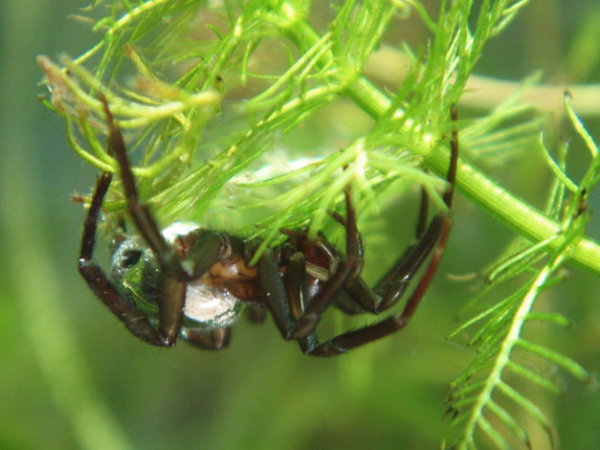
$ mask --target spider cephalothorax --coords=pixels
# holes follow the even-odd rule
[[[103,98],[109,129],[109,145],[119,164],[129,215],[138,232],[139,237],[122,239],[112,255],[110,275],[106,275],[93,259],[97,223],[103,200],[112,180],[112,173],[106,172],[99,178],[85,223],[79,260],[79,270],[97,296],[126,326],[135,336],[155,346],[172,346],[179,336],[201,348],[216,349],[228,345],[230,328],[245,307],[255,321],[264,318],[264,311],[270,312],[280,332],[285,339],[298,341],[304,353],[317,356],[333,356],[388,335],[404,327],[413,315],[439,265],[452,223],[447,213],[439,213],[428,225],[421,223],[417,228],[417,240],[371,290],[360,276],[363,257],[362,243],[349,186],[345,191],[346,217],[331,214],[346,230],[345,254],[341,254],[321,235],[310,241],[305,230],[281,230],[289,236],[285,243],[263,251],[256,265],[251,267],[250,262],[259,244],[255,241],[246,241],[226,233],[204,230],[191,222],[177,222],[161,231],[147,206],[140,202],[122,135],[115,123],[107,103]],[[433,256],[402,311],[359,329],[346,332],[324,342],[319,341],[316,330],[322,313],[332,305],[349,314],[367,313],[378,314],[396,304],[417,272],[433,251]],[[458,132],[453,131],[447,180],[449,185],[443,197],[447,207],[451,208],[458,156]],[[424,193],[420,217],[426,217],[426,197]],[[453,107],[451,116],[457,117]]]

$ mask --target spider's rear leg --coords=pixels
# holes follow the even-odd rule
[[[385,319],[357,330],[344,333],[325,342],[315,345],[308,353],[314,356],[333,356],[396,332],[407,325],[418,306],[431,282],[438,268],[442,258],[452,224],[450,217],[446,212],[435,216],[417,243],[409,249],[408,253],[403,255],[392,270],[400,278],[398,283],[391,282],[388,292],[384,297],[390,306],[399,300],[399,293],[404,292],[405,286],[401,288],[404,277],[409,273],[411,278],[432,251],[434,252],[423,276],[401,313],[395,314]],[[452,204],[458,161],[459,146],[458,139],[458,132],[455,126],[452,132],[450,159],[447,179],[449,186],[443,196],[444,201],[449,209]],[[457,109],[452,106],[451,116],[454,123],[457,119]]]
[[[356,212],[352,201],[351,188],[347,187],[345,194],[347,215],[345,219],[336,213],[330,213],[332,217],[346,228],[346,249],[345,256],[332,276],[305,308],[302,317],[296,317],[296,323],[288,338],[293,339],[308,338],[315,330],[320,320],[321,315],[338,297],[342,292],[348,295],[357,306],[354,310],[348,308],[348,302],[340,304],[342,309],[356,313],[362,310],[378,313],[394,305],[405,291],[409,283],[437,243],[441,234],[438,223],[434,220],[425,230],[428,207],[428,199],[424,191],[422,197],[420,215],[417,229],[418,243],[410,247],[380,283],[381,288],[373,292],[364,282],[360,276],[363,264],[363,254],[362,239],[356,223]],[[381,291],[385,291],[384,296],[377,295]],[[449,176],[453,176],[449,170]]]
[[[330,278],[321,288],[306,307],[302,316],[298,318],[289,338],[294,339],[306,338],[314,332],[320,320],[322,314],[334,301],[338,295],[347,285],[352,280],[358,280],[363,264],[363,256],[362,239],[356,223],[356,213],[352,200],[350,185],[345,189],[346,211],[345,227],[346,231],[346,251],[337,268]]]
[[[419,219],[417,227],[417,242],[408,248],[392,268],[377,284],[374,290],[382,295],[382,299],[377,311],[383,311],[396,304],[403,294],[411,281],[432,251],[443,252],[451,224],[451,220],[448,212],[437,214],[426,229],[428,205],[428,198],[426,193],[423,189]],[[443,195],[443,200],[449,212],[452,204],[458,161],[459,146],[457,129],[454,125],[452,132],[450,157],[447,176],[448,187]],[[451,120],[455,123],[458,119],[456,106],[451,106]],[[436,268],[440,261],[435,262],[435,254],[430,265]],[[405,308],[409,309],[413,308],[409,303]],[[428,278],[426,273],[423,279]]]
[[[279,275],[279,265],[271,249],[265,250],[257,265],[261,290],[282,336],[288,340],[298,340],[309,339],[319,322],[321,314],[330,306],[344,287],[349,279],[358,276],[362,267],[363,259],[361,237],[356,225],[355,211],[352,204],[349,186],[345,192],[347,209],[346,230],[346,256],[341,261],[332,275],[322,286],[317,294],[311,299],[306,288],[306,266],[302,252],[298,252],[290,258],[286,272],[286,284]],[[290,274],[296,274],[297,280],[293,282],[288,281]],[[297,286],[291,290],[285,286]],[[295,233],[287,231],[288,235]]]

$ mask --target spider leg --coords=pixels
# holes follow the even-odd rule
[[[411,278],[433,250],[433,255],[425,273],[401,313],[395,314],[374,324],[352,331],[341,334],[323,343],[318,343],[306,353],[316,356],[333,356],[396,332],[407,325],[417,308],[432,280],[438,268],[442,258],[452,224],[451,218],[446,214],[440,214],[434,218],[427,228],[417,244],[409,248],[408,254],[403,255],[392,270],[399,277],[398,282],[391,281],[381,306],[388,307],[396,302],[407,286],[404,281],[407,277]],[[457,170],[459,146],[458,141],[458,133],[455,127],[452,132],[451,151],[447,179],[449,186],[443,196],[444,203],[450,208],[452,203]],[[453,121],[457,120],[457,109],[452,106],[451,115]],[[384,278],[388,278],[389,272]]]
[[[407,325],[413,315],[436,272],[442,257],[451,226],[450,218],[438,221],[442,228],[440,237],[433,256],[424,276],[411,296],[402,312],[391,316],[376,323],[362,328],[339,335],[323,343],[318,343],[304,353],[314,356],[328,357],[344,353],[349,350],[384,337],[393,333],[401,329]]]
[[[382,296],[381,299],[375,307],[375,312],[380,312],[388,309],[396,304],[403,295],[416,274],[433,250],[438,245],[444,229],[446,220],[450,220],[445,215],[441,215],[434,218],[417,243],[410,246],[394,266],[383,278],[376,286],[374,290]]]
[[[321,343],[313,329],[306,334],[297,338],[289,334],[294,328],[294,322],[304,317],[304,306],[308,298],[308,290],[306,284],[306,271],[304,257],[301,253],[297,253],[295,261],[291,259],[286,271],[287,299],[288,308],[285,302],[281,297],[273,296],[274,303],[289,316],[288,320],[282,320],[283,314],[276,316],[276,322],[285,337],[287,332],[288,339],[297,339],[302,350],[305,354],[323,357],[334,356],[345,352],[351,349],[381,338],[401,329],[407,324],[414,313],[436,272],[442,257],[451,226],[451,220],[445,216],[435,217],[424,238],[436,237],[434,243],[435,248],[433,257],[422,279],[408,301],[403,311],[372,325],[353,331],[347,332]],[[360,295],[370,299],[375,298],[372,293],[364,284],[360,278],[352,281],[355,291],[350,294],[356,299],[357,290],[360,289]],[[281,289],[285,289],[282,281],[278,280],[281,284]],[[274,305],[270,304],[272,310]]]
[[[296,323],[290,335],[290,339],[298,339],[308,337],[316,328],[320,320],[321,315],[332,303],[336,298],[339,292],[344,289],[349,280],[357,279],[363,264],[363,255],[362,240],[356,222],[356,213],[351,198],[351,192],[349,186],[345,192],[347,215],[345,222],[346,230],[346,252],[344,257],[331,277],[311,300],[304,310],[302,316],[298,318]]]
[[[427,193],[425,189],[421,186],[421,203],[418,223],[416,229],[416,235],[417,239],[421,239],[424,234],[426,230],[428,217],[429,203],[429,198]]]
[[[302,336],[296,337],[291,334],[295,330],[299,320],[306,316],[305,306],[309,298],[309,294],[306,282],[306,267],[303,253],[298,252],[291,257],[288,263],[285,276],[285,283],[278,275],[278,269],[276,260],[271,250],[265,251],[258,264],[261,287],[279,330],[286,339],[297,339],[304,354],[324,357],[333,356],[344,353],[348,350],[381,338],[401,329],[409,322],[434,275],[441,260],[450,228],[451,222],[449,218],[441,216],[435,219],[428,229],[429,235],[436,235],[439,226],[443,226],[438,244],[431,262],[423,278],[412,295],[402,313],[394,315],[375,324],[353,331],[342,334],[322,343],[318,339],[314,329]]]
[[[174,344],[180,333],[183,322],[184,311],[187,288],[187,282],[178,279],[173,277],[168,274],[162,273],[162,287],[161,298],[159,306],[159,320],[158,329],[160,334],[166,342],[170,345]],[[190,256],[183,261],[184,264],[189,261],[193,262],[191,269],[192,278],[197,278],[202,274],[209,270],[210,267],[219,260],[222,253],[223,243],[221,235],[217,233],[206,233],[195,242],[188,251]],[[224,346],[216,342],[215,346]]]
[[[257,267],[258,279],[264,299],[268,306],[274,321],[278,328],[282,336],[286,339],[290,339],[290,333],[295,324],[295,320],[291,310],[285,286],[279,272],[279,266],[272,249],[266,249],[258,260]]]
[[[319,355],[329,343],[319,344],[315,329],[319,322],[321,314],[338,296],[349,279],[357,277],[362,265],[362,248],[360,234],[356,226],[355,213],[350,197],[350,192],[348,188],[345,193],[347,205],[347,219],[343,223],[347,224],[347,232],[346,259],[341,262],[333,275],[323,286],[317,295],[311,300],[307,284],[307,275],[305,258],[302,252],[297,252],[291,256],[287,262],[285,280],[279,276],[279,266],[276,258],[272,250],[268,249],[264,251],[257,265],[260,287],[275,322],[283,337],[288,340],[297,340],[304,353]],[[327,350],[323,356],[329,356],[346,350],[334,351]]]
[[[174,344],[180,332],[183,320],[183,312],[187,287],[186,283],[197,278],[208,270],[228,250],[224,237],[218,233],[195,234],[195,243],[188,250],[188,255],[182,262],[175,248],[166,241],[155,219],[147,206],[140,201],[132,169],[129,161],[125,144],[122,133],[116,124],[105,97],[102,94],[100,98],[103,104],[109,128],[109,152],[115,156],[120,167],[121,179],[124,188],[128,211],[138,231],[155,254],[160,265],[163,279],[163,290],[159,307],[159,321],[158,330],[167,346]]]
[[[297,319],[301,317],[304,312],[305,305],[309,298],[309,294],[306,279],[305,258],[300,251],[291,256],[286,270],[285,281],[280,277],[278,261],[270,248],[263,252],[257,264],[259,283],[265,300],[275,323],[285,340],[298,340],[303,351],[311,347],[315,338],[314,333],[306,337],[294,338],[291,334],[297,324]]]
[[[220,328],[208,331],[198,330],[186,330],[182,333],[182,337],[190,344],[202,349],[209,350],[218,350],[229,346],[230,340],[230,327],[225,328]]]
[[[164,273],[183,281],[189,281],[191,277],[183,268],[175,251],[166,241],[148,207],[140,201],[134,177],[129,161],[122,133],[116,124],[105,97],[101,94],[100,98],[103,104],[109,128],[109,153],[113,153],[119,165],[129,213],[141,235],[156,255]]]
[[[171,345],[175,343],[179,335],[183,322],[183,312],[185,303],[187,288],[187,283],[168,277],[163,274],[161,298],[159,305],[159,318],[158,329],[161,335]]]
[[[302,307],[303,313],[287,322],[283,321],[283,316],[279,317],[280,330],[286,339],[300,339],[307,338],[313,334],[320,320],[322,313],[337,299],[340,292],[346,290],[363,309],[375,312],[379,311],[379,297],[373,294],[370,289],[366,287],[359,276],[363,263],[363,254],[362,239],[356,223],[356,214],[351,197],[350,186],[345,190],[346,208],[346,220],[334,212],[331,216],[346,228],[346,249],[345,256],[331,277],[309,303],[307,298],[303,303],[307,306]],[[278,307],[282,312],[285,305],[279,305]],[[306,277],[305,268],[302,276]],[[424,260],[428,252],[421,258]],[[286,326],[285,331],[281,326]]]
[[[362,278],[358,277],[348,281],[344,290],[362,310],[377,314],[386,310],[395,305],[403,295],[419,269],[439,240],[440,235],[439,224],[432,222],[429,227],[425,228],[428,204],[428,199],[426,194],[423,190],[419,222],[417,226],[417,235],[418,241],[407,248],[403,254],[394,265],[376,285],[373,291],[366,285]]]
[[[265,308],[253,306],[249,304],[246,305],[246,310],[249,321],[255,323],[260,323],[264,322],[267,316],[267,311]]]
[[[301,320],[305,313],[306,308],[310,301],[310,295],[307,280],[306,260],[303,252],[296,252],[289,259],[285,275],[285,284],[287,291],[289,301],[290,309],[294,319],[293,329],[297,326],[298,320]],[[318,339],[315,330],[305,335],[298,338],[288,337],[291,339],[296,339],[305,354],[309,353],[318,343]]]
[[[422,190],[421,205],[419,220],[417,227],[417,242],[409,247],[392,268],[377,284],[374,290],[383,296],[381,301],[376,308],[376,312],[384,311],[397,303],[404,293],[413,278],[434,248],[442,246],[443,250],[451,222],[447,214],[441,214],[435,217],[427,228],[425,228],[428,206],[428,198],[426,192]],[[452,133],[450,158],[447,176],[448,187],[443,196],[444,202],[449,210],[452,204],[458,160],[459,146],[457,130],[454,126]],[[456,106],[451,106],[451,118],[454,123],[458,120]]]
[[[94,260],[93,255],[98,218],[103,200],[112,179],[112,173],[104,172],[98,180],[85,223],[78,263],[80,273],[95,294],[127,328],[132,334],[151,345],[162,346],[170,345],[151,324],[148,320],[147,316],[136,309],[121,295]]]

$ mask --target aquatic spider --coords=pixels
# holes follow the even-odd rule
[[[108,276],[93,259],[97,223],[103,200],[111,182],[112,174],[104,171],[98,180],[84,227],[79,258],[79,271],[96,295],[135,336],[152,345],[169,347],[175,344],[178,336],[201,348],[218,349],[228,345],[231,326],[246,305],[252,319],[261,320],[269,310],[284,340],[297,340],[305,355],[332,356],[381,338],[403,328],[414,314],[440,263],[451,226],[451,220],[447,212],[440,213],[427,224],[427,196],[423,194],[416,242],[410,246],[373,289],[369,289],[360,276],[363,259],[362,243],[349,186],[345,192],[346,218],[332,212],[332,217],[346,228],[345,254],[341,254],[321,235],[309,242],[305,231],[281,230],[289,237],[284,244],[265,250],[253,268],[249,262],[259,244],[255,241],[246,241],[223,232],[205,230],[190,222],[176,222],[161,232],[149,208],[140,201],[123,138],[103,97],[104,108],[109,128],[109,147],[118,161],[129,215],[140,237],[122,238],[112,255],[111,272]],[[367,326],[343,333],[325,342],[319,342],[316,331],[322,314],[331,304],[348,314],[369,313],[378,314],[396,304],[421,266],[433,251],[432,258],[402,311]],[[451,208],[458,157],[458,137],[455,129],[452,133],[447,189],[443,195],[444,204]],[[452,118],[456,121],[456,110],[452,107]]]

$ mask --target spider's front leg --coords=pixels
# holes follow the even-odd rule
[[[182,281],[190,281],[195,276],[184,269],[174,248],[167,243],[147,205],[140,201],[132,169],[129,160],[126,147],[122,133],[116,124],[106,98],[102,94],[101,98],[108,124],[109,132],[109,153],[113,155],[118,163],[129,213],[137,229],[158,258],[162,270],[165,274]]]
[[[101,96],[109,128],[109,152],[115,156],[119,166],[129,214],[139,232],[157,257],[163,274],[166,278],[183,282],[188,282],[197,278],[204,273],[215,263],[220,260],[229,250],[225,241],[219,233],[210,233],[198,234],[198,238],[186,257],[181,260],[175,248],[167,242],[148,206],[140,201],[134,176],[128,156],[122,133],[116,124],[105,97]],[[169,288],[175,290],[179,288],[173,283]]]
[[[204,273],[228,251],[222,236],[217,233],[200,234],[193,232],[189,235],[195,237],[193,245],[187,249],[188,256],[181,259],[175,248],[166,241],[148,207],[139,200],[135,180],[129,161],[123,137],[115,122],[105,97],[101,96],[109,128],[109,153],[115,156],[119,164],[129,213],[138,231],[156,256],[160,266],[160,292],[158,292],[158,330],[152,326],[147,315],[137,310],[130,300],[124,297],[93,260],[93,252],[98,218],[103,200],[112,179],[112,174],[104,172],[98,182],[85,225],[79,262],[80,272],[95,293],[106,305],[127,327],[133,334],[152,345],[163,346],[170,346],[174,344],[181,331],[188,282],[197,278]],[[216,337],[214,347],[221,345],[228,339]]]
[[[125,298],[119,292],[93,258],[98,220],[103,199],[111,182],[112,174],[105,171],[98,180],[85,223],[78,262],[79,266],[79,271],[95,294],[109,309],[135,336],[152,345],[161,346],[167,346],[171,345],[150,323],[147,316],[138,310]]]

